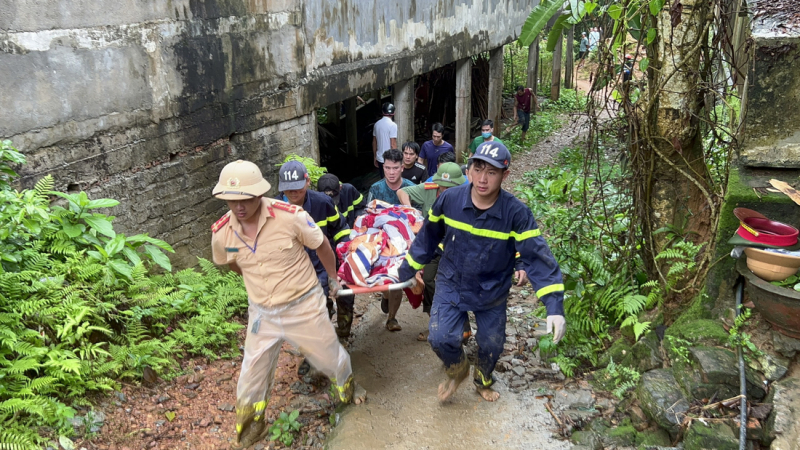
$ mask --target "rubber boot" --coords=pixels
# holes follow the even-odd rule
[[[337,327],[336,332],[338,337],[342,338],[346,338],[350,336],[353,317],[352,312],[348,311],[343,311],[340,309],[337,313]]]

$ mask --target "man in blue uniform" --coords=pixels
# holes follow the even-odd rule
[[[417,236],[399,270],[400,280],[408,280],[434,257],[439,243],[445,243],[439,266],[429,328],[429,341],[434,351],[445,364],[448,379],[439,386],[438,398],[443,401],[450,397],[469,373],[469,364],[461,345],[463,324],[468,318],[467,312],[473,310],[477,324],[478,358],[473,378],[479,393],[486,401],[495,401],[500,395],[490,387],[494,382],[492,373],[503,349],[505,340],[506,306],[513,275],[518,278],[520,286],[531,280],[537,296],[547,306],[547,332],[553,331],[556,343],[563,337],[565,329],[562,275],[559,267],[541,234],[529,208],[500,186],[507,176],[511,156],[504,144],[488,141],[479,146],[469,160],[469,176],[471,183],[451,188],[441,194],[434,204],[423,227]],[[522,269],[515,272],[515,263]],[[519,261],[514,257],[519,251]]]
[[[336,175],[328,173],[321,176],[317,183],[317,189],[330,197],[333,201],[340,213],[345,219],[351,229],[354,225],[355,219],[362,214],[366,204],[364,196],[351,184],[347,183],[341,183]]]
[[[339,243],[349,240],[350,229],[345,220],[338,211],[330,197],[320,192],[308,189],[310,182],[306,168],[300,161],[289,161],[282,165],[279,171],[279,183],[278,187],[282,194],[281,198],[289,203],[302,207],[322,231],[324,236],[329,240],[333,249]],[[354,296],[341,296],[336,299],[337,327],[337,336],[344,338],[349,337],[353,316]],[[328,301],[329,316],[333,316],[334,311],[333,302],[328,295],[327,287],[328,283],[328,275],[315,250],[306,249]],[[298,369],[298,373],[302,375],[308,372],[309,368],[308,364],[305,360]]]

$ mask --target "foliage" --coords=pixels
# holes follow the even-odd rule
[[[0,381],[0,447],[34,448],[43,442],[43,434],[72,435],[72,426],[68,420],[76,414],[71,405],[87,405],[87,393],[117,390],[119,379],[139,380],[147,368],[168,377],[178,355],[205,355],[211,357],[237,352],[235,332],[243,327],[227,320],[245,310],[247,297],[238,274],[222,274],[208,261],[200,260],[201,271],[185,270],[173,275],[165,252],[173,251],[167,243],[143,234],[128,237],[113,230],[112,217],[97,211],[119,204],[112,199],[90,199],[86,193],[67,194],[54,191],[52,177],[41,179],[32,190],[7,189],[0,190],[3,200],[0,212]],[[64,206],[50,204],[50,195],[65,200]],[[165,272],[159,276],[149,274],[158,265]]]
[[[319,178],[327,172],[326,167],[319,167],[314,159],[300,156],[296,154],[290,154],[280,163],[274,165],[278,167],[289,161],[299,161],[306,167],[311,184],[315,186]]]
[[[763,355],[763,352],[752,342],[750,334],[741,330],[751,317],[751,313],[750,309],[744,308],[740,304],[740,314],[734,319],[734,324],[729,331],[730,336],[729,337],[728,343],[732,348],[741,347],[752,355],[759,356]]]
[[[780,281],[771,281],[770,283],[776,286],[781,287],[791,288],[796,291],[800,291],[800,276],[797,274],[792,275],[785,279]]]
[[[521,142],[521,127],[517,127],[508,135],[500,136],[512,155],[529,150],[531,145],[534,145],[552,134],[564,125],[561,115],[581,110],[585,105],[585,98],[574,90],[570,89],[564,89],[558,102],[543,101],[541,105],[541,110],[531,117],[530,126],[526,134],[525,142]]]
[[[9,189],[11,180],[18,175],[13,168],[16,165],[20,165],[25,163],[25,157],[14,148],[11,141],[7,140],[2,140],[0,143],[0,190]]]
[[[670,350],[670,356],[673,360],[677,360],[685,364],[690,364],[689,349],[692,345],[690,341],[670,335],[666,335],[665,338],[668,342],[667,348]]]
[[[542,0],[531,12],[522,27],[520,35],[518,39],[521,46],[525,47],[529,46],[540,32],[544,29],[551,17],[557,13],[563,4],[563,0]]]
[[[622,399],[627,391],[635,388],[641,376],[639,372],[632,368],[616,364],[612,357],[607,367],[601,370],[596,373],[596,379],[602,387],[611,391],[617,398]]]
[[[293,443],[295,435],[300,429],[302,425],[297,420],[299,414],[299,410],[295,410],[288,414],[284,411],[281,412],[279,416],[269,428],[270,440],[277,441],[288,447]]]

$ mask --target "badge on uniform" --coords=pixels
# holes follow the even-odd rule
[[[239,251],[239,249],[237,248],[227,247],[225,248],[226,252],[233,252],[238,253]]]
[[[316,227],[316,223],[313,222],[307,214],[306,216],[306,220],[309,227],[314,228]]]

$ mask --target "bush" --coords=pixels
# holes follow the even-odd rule
[[[73,405],[88,405],[87,393],[115,390],[120,379],[140,380],[147,369],[168,377],[175,373],[177,356],[202,355],[214,358],[238,353],[236,333],[243,326],[227,320],[246,311],[247,297],[239,275],[219,272],[210,261],[200,260],[201,271],[189,269],[172,274],[168,257],[163,253],[173,251],[167,243],[143,234],[128,237],[113,230],[112,217],[97,211],[119,204],[113,199],[90,199],[86,193],[68,194],[52,191],[53,181],[49,176],[39,181],[34,189],[19,191],[9,187],[15,175],[10,167],[25,161],[8,143],[0,151],[0,170],[9,177],[0,179],[0,421],[4,429],[0,434],[0,448],[38,448],[51,437],[72,435]],[[50,196],[63,198],[65,206],[51,205]],[[160,276],[150,273],[157,266],[164,272]]]

